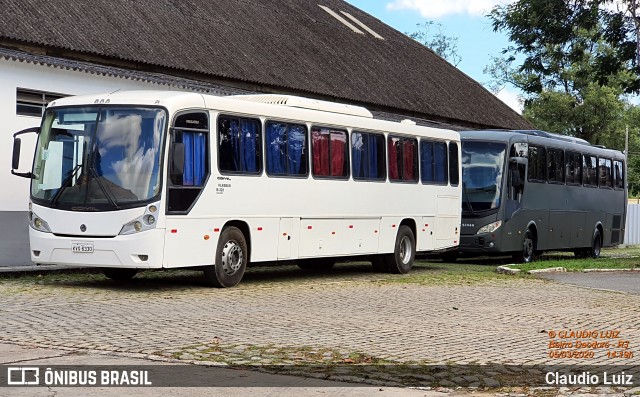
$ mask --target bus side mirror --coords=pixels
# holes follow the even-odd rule
[[[17,170],[19,167],[20,154],[21,146],[21,139],[19,138],[15,138],[13,144],[12,166],[12,170]]]
[[[30,172],[23,173],[21,172],[16,172],[19,166],[20,161],[21,145],[21,139],[16,136],[28,133],[39,133],[39,127],[33,127],[18,132],[13,135],[14,141],[13,145],[12,162],[12,166],[11,173],[14,175],[27,178],[33,178],[33,174]]]
[[[174,142],[172,145],[172,159],[170,177],[175,184],[177,180],[182,180],[184,166],[184,159],[185,153],[184,144],[179,142]]]

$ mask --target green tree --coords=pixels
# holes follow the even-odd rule
[[[430,49],[456,67],[462,60],[458,52],[458,38],[453,36],[447,36],[444,32],[442,24],[431,21],[416,24],[418,31],[411,33],[407,33],[407,35]]]
[[[635,166],[640,164],[640,148],[637,136],[640,129],[640,111],[629,102],[629,96],[640,92],[640,78],[637,59],[639,21],[636,0],[625,0],[626,7],[615,9],[613,0],[519,0],[508,5],[495,7],[489,14],[494,30],[506,32],[511,44],[484,69],[493,77],[488,87],[496,92],[507,83],[520,89],[524,95],[524,115],[536,128],[587,139],[591,143],[624,150],[624,130],[629,125],[631,138],[629,173],[630,191],[640,191],[640,176]]]

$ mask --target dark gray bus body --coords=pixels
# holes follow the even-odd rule
[[[461,133],[463,153],[463,195],[461,237],[459,251],[466,255],[477,255],[515,253],[522,251],[525,233],[529,230],[534,238],[535,251],[570,250],[583,253],[594,246],[594,233],[599,232],[601,246],[614,246],[623,243],[627,201],[626,180],[624,165],[624,156],[621,152],[592,146],[583,140],[537,131],[469,131]],[[465,144],[468,148],[481,147],[486,141],[495,145],[504,144],[505,151],[501,177],[495,187],[499,192],[491,204],[473,203],[479,189],[465,185],[473,184],[473,175],[478,173],[473,161],[466,165],[471,153],[465,153]],[[609,169],[613,179],[610,185],[606,186],[606,178],[596,186],[585,186],[583,174],[588,171],[584,164],[577,171],[574,164],[569,164],[569,158],[578,159],[577,154],[589,157],[597,157],[597,181],[601,176],[600,159],[611,160]],[[547,178],[532,179],[529,168],[536,166],[531,164],[531,149],[526,153],[526,157],[514,154],[515,144],[520,148],[546,148]],[[563,157],[563,181],[559,181],[559,169],[553,176],[549,148],[557,156],[555,162],[557,167],[560,150]],[[495,231],[478,233],[482,227],[502,220],[501,224]],[[499,176],[500,172],[497,166],[493,171]],[[484,191],[492,190],[485,185]],[[613,169],[614,164],[622,169]],[[581,172],[580,178],[574,172]],[[579,184],[576,179],[582,180]]]

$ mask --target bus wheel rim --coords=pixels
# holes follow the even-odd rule
[[[231,275],[237,272],[240,268],[244,260],[244,256],[241,248],[239,244],[234,241],[228,241],[225,245],[222,252],[222,267],[224,271],[227,275]]]
[[[410,240],[409,237],[405,236],[400,241],[399,253],[401,261],[403,264],[407,264],[410,260],[412,253],[412,245]]]

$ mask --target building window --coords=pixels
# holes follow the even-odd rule
[[[348,145],[347,132],[343,130],[339,130],[331,128],[317,127],[312,127],[311,131],[312,147],[313,169],[313,175],[317,177],[348,178]]]
[[[46,107],[50,102],[68,96],[63,94],[46,92],[17,88],[16,93],[16,114],[21,116],[42,117]]]
[[[541,147],[529,146],[528,173],[528,181],[543,182],[546,180],[546,155],[545,148]]]
[[[277,176],[306,176],[308,172],[307,145],[307,129],[305,125],[268,121],[265,126],[266,142],[266,169],[268,175]]]
[[[423,140],[420,142],[421,160],[421,179],[422,183],[447,184],[447,165],[446,144],[442,142],[432,142]]]
[[[550,183],[564,184],[565,171],[564,166],[564,151],[557,149],[548,149],[547,153],[548,155],[548,172],[547,176]]]
[[[261,125],[260,120],[256,119],[241,118],[230,116],[220,116],[218,120],[218,159],[220,171],[224,173],[257,174],[261,173],[262,169],[262,140]]]
[[[384,136],[379,134],[352,132],[352,170],[354,180],[384,180],[386,176]]]
[[[418,178],[418,159],[417,140],[412,138],[407,138],[388,136],[388,142],[389,176],[390,181],[417,182]]]

